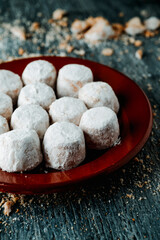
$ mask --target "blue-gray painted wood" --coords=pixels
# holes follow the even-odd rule
[[[90,48],[85,45],[86,54],[85,58],[93,60],[110,66],[122,72],[130,77],[143,89],[149,98],[154,111],[157,115],[154,118],[153,130],[150,138],[145,146],[137,156],[141,161],[137,161],[133,160],[122,169],[108,176],[104,175],[81,185],[75,190],[71,190],[65,193],[52,194],[43,196],[24,196],[25,207],[18,202],[13,208],[11,215],[7,217],[3,215],[3,209],[0,210],[0,240],[13,239],[25,239],[29,240],[54,239],[58,240],[65,239],[76,239],[80,240],[101,239],[126,240],[130,239],[139,240],[143,239],[154,240],[160,239],[160,146],[160,120],[159,116],[160,90],[160,63],[157,59],[160,54],[160,35],[154,37],[147,39],[141,35],[136,38],[143,41],[144,56],[142,60],[135,59],[135,55],[136,47],[130,44],[127,46],[120,40],[117,41],[113,40],[105,42],[98,47]],[[119,22],[124,23],[130,18],[137,15],[143,18],[144,9],[148,14],[148,16],[155,16],[160,17],[160,4],[154,0],[139,0],[131,1],[123,0],[119,1],[89,0],[63,0],[57,0],[53,1],[49,0],[30,0],[26,1],[16,0],[0,0],[0,56],[4,61],[9,56],[18,56],[18,48],[22,47],[29,53],[37,53],[48,54],[48,47],[42,47],[37,51],[37,45],[28,40],[23,42],[11,36],[8,38],[3,35],[2,22],[11,22],[18,18],[27,26],[26,19],[33,21],[42,21],[41,25],[46,23],[36,14],[42,11],[43,19],[48,19],[52,16],[52,11],[57,8],[65,8],[69,13],[69,17],[70,21],[79,18],[102,15],[107,18],[112,22]],[[101,50],[105,47],[111,47],[115,50],[113,56],[107,57],[101,55]],[[124,18],[118,17],[119,12],[124,12]],[[153,90],[149,90],[148,84],[151,84]],[[1,198],[5,197],[5,194],[0,194]],[[76,56],[73,52],[70,56]],[[16,214],[16,208],[20,210]],[[73,44],[79,46],[77,42]]]

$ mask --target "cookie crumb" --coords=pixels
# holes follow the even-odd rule
[[[135,18],[130,19],[126,24],[125,32],[130,35],[136,36],[134,35],[136,35],[144,32],[145,31],[145,27],[142,23],[139,17],[133,17]]]
[[[104,48],[101,53],[101,54],[105,56],[109,56],[113,55],[113,51],[114,53],[113,49],[109,48]]]
[[[68,53],[71,53],[73,51],[74,47],[70,45],[69,46],[68,44],[66,49]]]
[[[117,15],[120,17],[124,17],[124,13],[122,12],[121,12]]]
[[[132,193],[130,194],[126,194],[126,197],[130,199],[134,199],[134,195]]]
[[[145,22],[145,25],[148,31],[149,30],[155,30],[159,28],[160,26],[160,20],[156,17],[152,17],[148,18]]]
[[[142,41],[140,40],[135,40],[134,44],[136,47],[140,47],[142,45]]]
[[[118,36],[120,36],[124,30],[124,26],[122,24],[118,23],[113,23],[112,25],[113,29],[115,32],[115,37]]]
[[[4,215],[9,216],[9,215],[11,211],[11,207],[13,206],[13,202],[12,201],[8,201],[3,204],[4,211]]]
[[[71,27],[71,31],[74,33],[81,33],[86,30],[87,30],[88,26],[89,28],[89,23],[87,21],[83,20],[76,19],[72,24]]]
[[[0,203],[0,208],[5,202],[5,201],[3,197]]]
[[[53,19],[56,20],[61,20],[62,19],[65,14],[66,16],[66,11],[62,9],[58,9],[54,11],[52,17],[53,15]]]
[[[14,26],[15,27],[11,27],[10,31],[13,35],[17,37],[21,40],[26,40],[26,33],[24,27]]]
[[[18,53],[19,55],[23,55],[25,51],[24,50],[23,48],[19,48]]]
[[[150,83],[148,83],[147,86],[148,87],[148,91],[151,91],[152,89],[152,87]]]
[[[155,35],[155,33],[149,30],[146,30],[144,34],[146,38],[154,37]]]
[[[39,29],[40,27],[40,23],[38,22],[33,22],[31,26],[31,30],[35,30],[34,31]]]
[[[136,51],[135,56],[136,58],[141,60],[143,56],[143,51],[140,49]]]
[[[74,53],[80,56],[84,56],[85,55],[85,51],[82,49],[78,49],[80,50],[74,50]]]

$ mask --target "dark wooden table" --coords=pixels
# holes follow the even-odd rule
[[[108,176],[103,175],[95,180],[87,182],[73,190],[67,192],[40,196],[22,196],[18,202],[13,206],[12,211],[9,217],[4,216],[2,207],[0,214],[0,239],[59,239],[114,239],[135,239],[139,240],[141,239],[156,240],[160,239],[160,144],[160,110],[159,106],[160,100],[160,61],[157,60],[160,55],[160,35],[148,39],[141,35],[135,38],[142,40],[144,55],[141,61],[135,58],[135,52],[137,48],[132,44],[126,45],[123,40],[111,40],[103,42],[97,46],[91,47],[84,43],[73,41],[72,44],[77,48],[85,49],[85,58],[93,60],[110,66],[122,72],[127,75],[132,79],[145,91],[152,105],[154,114],[154,121],[152,133],[148,141],[137,157],[120,170]],[[52,39],[52,34],[47,36],[43,31],[41,36],[37,41],[30,38],[26,41],[22,41],[5,30],[4,23],[24,25],[26,29],[35,21],[40,22],[45,31],[50,31],[48,25],[48,19],[52,17],[52,12],[57,8],[62,8],[68,10],[69,24],[76,18],[84,19],[89,16],[105,16],[109,21],[124,23],[133,16],[140,16],[142,20],[149,16],[156,16],[160,18],[160,4],[154,0],[137,0],[133,1],[123,0],[116,1],[94,0],[72,0],[68,1],[59,0],[55,1],[47,0],[30,0],[26,1],[16,0],[0,0],[0,58],[4,60],[19,56],[18,51],[20,47],[24,49],[26,55],[31,53],[44,54],[58,54],[62,51],[56,49],[57,40]],[[105,47],[114,48],[114,54],[109,57],[101,55],[101,50]],[[1,198],[5,199],[9,198],[7,194],[1,194]],[[76,56],[75,52],[73,51],[69,56]],[[120,12],[124,13],[123,17],[118,16]]]

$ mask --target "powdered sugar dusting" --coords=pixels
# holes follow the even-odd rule
[[[11,120],[11,127],[14,129],[20,128],[23,129],[31,129],[35,130],[41,139],[43,138],[44,134],[49,126],[49,117],[47,113],[43,108],[38,105],[30,104],[26,105],[23,105],[16,109],[12,115]]]
[[[0,135],[4,133],[9,131],[9,128],[8,123],[6,119],[4,117],[0,116]]]
[[[26,86],[22,88],[20,93],[19,95],[18,102],[18,106],[29,104],[37,104],[44,108],[46,110],[48,110],[52,102],[55,101],[56,97],[54,92],[52,88],[47,85],[43,83],[38,83],[32,84],[26,85]]]
[[[57,122],[49,127],[44,137],[43,144],[45,159],[47,163],[47,166],[57,169],[62,169],[66,170],[74,167],[84,160],[85,156],[85,142],[83,133],[81,129],[75,125],[71,123],[67,122]]]
[[[13,102],[16,103],[17,98],[20,91],[22,87],[22,83],[20,78],[19,75],[16,74],[10,71],[6,70],[0,70],[0,92],[2,92],[8,95],[12,98]]]
[[[96,107],[105,106],[110,108],[117,113],[119,109],[119,103],[117,98],[113,90],[110,85],[104,82],[95,82],[91,83],[88,83],[81,88],[78,95],[79,99],[83,100],[87,107],[90,108]]]
[[[48,61],[42,60],[35,60],[37,61],[33,61],[27,65],[23,72],[22,77],[24,84],[27,84],[39,82],[45,83],[50,86],[53,87],[55,83],[56,77],[56,70],[54,66],[50,63]]]
[[[50,105],[50,110],[49,112],[53,122],[62,121],[68,121],[73,123],[77,125],[79,125],[80,120],[82,115],[87,109],[87,108],[84,103],[84,102],[79,99],[74,98],[70,97],[65,97],[61,98],[52,103],[51,107]]]
[[[59,97],[67,96],[76,97],[78,96],[78,90],[84,85],[89,82],[92,82],[93,80],[93,76],[92,72],[89,68],[82,65],[76,64],[68,64],[61,68],[58,75],[57,84],[57,93]]]
[[[1,115],[8,120],[9,120],[13,111],[13,107],[12,100],[9,96],[1,92],[0,93],[0,115]]]
[[[0,136],[0,168],[5,171],[11,172],[22,171],[30,170],[36,167],[42,160],[42,156],[40,148],[40,142],[38,136],[34,130],[17,129],[1,135]]]
[[[81,128],[84,132],[88,146],[91,148],[100,149],[104,149],[110,147],[117,141],[119,134],[119,126],[117,117],[114,111],[106,107],[96,107],[98,108],[93,108],[87,111],[83,114],[80,122],[80,126]]]

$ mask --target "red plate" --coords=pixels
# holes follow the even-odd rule
[[[138,153],[148,139],[152,126],[152,113],[149,101],[144,93],[134,82],[124,75],[106,66],[91,61],[67,57],[37,57],[35,58],[21,59],[0,64],[0,69],[5,69],[10,70],[20,75],[21,75],[24,69],[28,63],[34,60],[43,59],[53,63],[57,70],[66,64],[76,63],[85,65],[92,69],[95,81],[103,81],[110,84],[118,97],[120,104],[120,111],[118,116],[120,125],[121,144],[104,151],[88,151],[86,159],[79,167],[66,171],[51,171],[47,173],[43,173],[37,170],[31,173],[8,173],[0,170],[0,191],[25,194],[48,193],[63,190],[68,186],[93,177],[104,172],[109,173],[119,168],[125,164]]]

